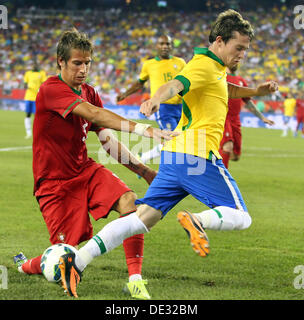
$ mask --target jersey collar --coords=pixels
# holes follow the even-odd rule
[[[194,54],[201,54],[205,55],[221,64],[223,66],[225,66],[224,62],[211,51],[207,48],[205,48],[195,47],[194,50]]]
[[[81,96],[82,91],[80,90],[82,89],[78,90],[77,90],[69,86],[62,78],[61,74],[58,75],[58,76],[60,80],[64,82],[66,84],[71,88],[73,92],[80,96]]]
[[[167,59],[162,59],[158,56],[156,56],[155,59],[156,61],[169,60]],[[174,57],[171,55],[169,55],[169,59],[172,59]]]

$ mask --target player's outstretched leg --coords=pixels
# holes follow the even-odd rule
[[[190,239],[191,245],[194,251],[202,257],[206,257],[209,254],[210,250],[209,245],[209,241],[206,233],[200,223],[196,218],[195,216],[190,213],[186,211],[182,211],[177,214],[177,217],[179,222],[186,232]]]
[[[68,253],[60,257],[59,261],[60,261],[59,267],[61,272],[61,279],[63,288],[66,290],[69,295],[78,298],[77,291],[76,292],[77,287],[81,280],[81,272],[77,267],[75,263],[75,253]]]

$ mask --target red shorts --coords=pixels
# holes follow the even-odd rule
[[[298,114],[297,113],[296,119],[297,117],[297,122],[299,123],[304,122],[304,114],[302,113]]]
[[[241,155],[242,136],[241,131],[241,124],[231,121],[227,118],[225,124],[225,126],[222,140],[220,144],[220,148],[222,148],[225,143],[229,141],[233,141],[233,152],[237,155]]]
[[[84,170],[79,176],[69,180],[44,180],[41,184],[36,194],[42,214],[47,226],[50,236],[50,242],[54,244],[62,242],[75,246],[83,241],[88,240],[93,236],[93,230],[88,211],[96,221],[101,218],[106,218],[115,202],[125,193],[131,190],[116,176],[111,171],[98,163]]]

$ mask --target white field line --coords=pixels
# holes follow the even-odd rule
[[[248,157],[265,158],[304,158],[304,154],[289,154],[291,153],[283,154],[263,154],[247,153],[243,153],[243,157]]]
[[[4,148],[0,148],[0,152],[4,152],[17,151],[24,151],[31,150],[32,148],[32,146],[24,146],[22,147],[14,147]]]

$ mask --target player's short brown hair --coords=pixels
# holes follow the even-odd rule
[[[88,52],[92,55],[93,53],[93,46],[87,35],[84,33],[79,32],[76,28],[72,29],[64,32],[61,36],[57,46],[57,65],[60,70],[61,68],[58,62],[58,59],[61,58],[67,63],[67,62],[70,58],[71,54],[71,49],[79,49]]]
[[[251,41],[254,35],[254,31],[250,23],[241,16],[241,14],[234,10],[230,9],[221,13],[220,13],[214,23],[212,24],[211,29],[209,36],[209,42],[212,43],[215,41],[218,36],[221,36],[225,44],[232,38],[234,38],[234,32],[236,31],[243,35],[247,35]]]

